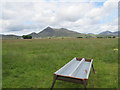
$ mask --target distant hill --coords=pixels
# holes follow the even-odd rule
[[[105,31],[100,33],[97,35],[109,36],[118,36],[120,33],[120,31],[113,32],[109,31]]]
[[[23,38],[21,36],[13,35],[6,35],[0,34],[0,38],[5,39],[18,39]]]
[[[75,37],[80,36],[83,34],[73,31],[71,31],[67,29],[63,28],[57,29],[49,27],[46,28],[40,32],[38,33],[32,33],[28,35],[30,35],[34,38],[43,37]]]
[[[95,35],[92,33],[88,33],[86,34]]]

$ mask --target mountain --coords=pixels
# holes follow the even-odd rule
[[[112,35],[112,32],[110,31],[106,31],[99,33],[99,35]]]
[[[38,38],[40,36],[36,33],[34,32],[30,34],[27,35],[31,35],[30,36]]]
[[[113,33],[115,36],[119,36],[120,38],[120,31],[115,31],[117,32],[113,32]]]
[[[71,31],[67,29],[63,28],[57,29],[49,27],[48,27],[46,28],[40,32],[38,33],[32,33],[28,35],[30,35],[34,38],[43,37],[74,37],[79,36],[82,34],[74,31]]]
[[[109,31],[105,31],[100,33],[99,34],[99,35],[106,36],[119,36],[120,32],[120,31],[113,32]]]

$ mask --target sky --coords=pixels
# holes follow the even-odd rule
[[[37,33],[41,31],[45,28],[49,26],[53,28],[66,28],[70,30],[79,32],[80,33],[92,33],[97,34],[104,31],[111,31],[113,32],[118,30],[118,0],[63,0],[65,1],[61,0],[4,0],[0,5],[1,9],[0,10],[2,12],[0,15],[0,33],[3,34],[9,34],[22,35],[29,34],[33,32],[35,32]]]

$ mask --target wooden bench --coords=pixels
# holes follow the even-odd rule
[[[93,62],[92,64],[93,60],[93,59],[78,58],[73,58],[73,59],[57,71],[54,73],[54,80],[52,84],[51,89],[53,89],[56,79],[57,80],[69,81],[70,82],[79,83],[83,84],[86,89],[86,87],[88,82],[88,78],[90,73],[91,66],[94,73],[95,73],[94,67],[93,66]]]

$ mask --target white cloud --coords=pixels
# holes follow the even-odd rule
[[[11,33],[23,35],[21,34],[27,34],[33,32],[37,32],[41,31],[44,27],[49,26],[47,25],[57,28],[61,28],[61,27],[80,32],[85,32],[85,33],[89,32],[96,33],[107,30],[115,31],[118,29],[117,26],[117,6],[117,2],[113,2],[112,0],[106,0],[103,5],[104,6],[98,7],[97,7],[92,3],[93,1],[91,0],[91,2],[80,0],[75,1],[69,0],[70,1],[65,0],[64,2],[59,2],[52,0],[48,1],[43,0],[33,1],[28,1],[28,0],[21,2],[18,0],[18,2],[7,2],[3,4],[2,13],[2,20],[0,20],[2,22],[3,26],[3,33]],[[114,17],[113,19],[113,15],[116,15]],[[109,21],[110,18],[110,23]]]

